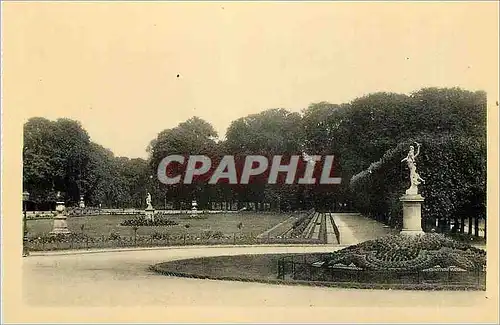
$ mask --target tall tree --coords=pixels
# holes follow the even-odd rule
[[[90,140],[88,135],[79,122],[68,119],[59,119],[55,121],[50,121],[44,118],[32,118],[24,125],[23,178],[25,188],[33,193],[33,199],[41,201],[49,199],[55,191],[64,191],[69,201],[77,201],[80,194],[85,186],[85,175],[89,159],[88,155]]]
[[[304,136],[302,130],[300,114],[290,112],[285,109],[281,108],[279,109],[270,109],[257,114],[253,114],[239,119],[231,123],[226,134],[225,148],[227,149],[229,154],[240,155],[242,156],[251,154],[256,155],[263,155],[268,156],[271,160],[274,155],[288,155],[301,154],[303,145],[302,144]],[[297,186],[283,186],[279,184],[274,185],[258,183],[234,188],[235,193],[240,201],[271,201],[275,204],[296,203],[296,198]]]
[[[159,133],[156,139],[152,140],[148,148],[150,171],[153,178],[151,186],[151,190],[156,192],[156,197],[164,197],[176,201],[177,207],[179,207],[180,202],[195,199],[201,200],[200,205],[202,207],[208,203],[209,197],[213,191],[209,185],[199,182],[195,184],[180,184],[168,185],[160,184],[157,178],[157,168],[162,159],[170,155],[182,155],[187,157],[190,155],[206,155],[210,157],[217,157],[219,154],[218,145],[216,141],[218,135],[212,125],[199,117],[194,117],[181,123],[176,127],[171,129],[167,129]]]

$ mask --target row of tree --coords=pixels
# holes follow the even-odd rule
[[[270,202],[283,208],[329,207],[339,203],[357,199],[349,185],[351,177],[368,168],[372,163],[381,159],[386,152],[411,139],[430,138],[449,142],[456,138],[475,138],[485,149],[486,137],[486,94],[481,91],[473,92],[457,88],[425,88],[409,95],[389,93],[374,93],[343,104],[333,104],[325,102],[311,104],[300,113],[291,112],[285,109],[271,109],[234,120],[227,130],[225,140],[218,140],[218,134],[207,121],[194,117],[170,129],[162,130],[148,146],[148,159],[132,159],[114,156],[112,152],[90,141],[87,133],[78,122],[66,119],[52,121],[42,118],[32,118],[24,126],[24,188],[33,194],[32,199],[40,203],[53,200],[56,191],[62,191],[70,203],[76,203],[82,194],[88,204],[110,207],[142,207],[146,192],[152,192],[154,206],[161,206],[167,202],[174,202],[174,207],[196,198],[201,209],[211,201]],[[239,155],[256,154],[271,156],[277,154],[297,154],[303,152],[320,155],[335,155],[335,173],[344,180],[341,185],[283,185],[255,184],[236,186],[227,184],[209,185],[205,183],[181,184],[165,186],[157,181],[156,172],[159,162],[169,154],[202,154],[213,157],[229,154]],[[459,172],[471,168],[467,163],[449,160],[450,164]],[[423,161],[419,169],[423,178],[434,170]],[[483,161],[486,156],[486,151],[474,151],[473,161]],[[479,169],[474,171],[476,177],[485,181],[485,170]],[[401,166],[399,181],[407,176],[407,171]],[[445,151],[439,145],[432,150]],[[390,183],[399,182],[394,179],[385,179]],[[478,190],[485,192],[485,186]]]
[[[144,199],[149,173],[147,160],[141,159],[131,159],[124,157],[115,157],[112,151],[90,141],[88,133],[84,130],[79,122],[67,119],[59,119],[55,121],[51,121],[44,118],[36,117],[30,119],[24,126],[23,175],[23,186],[30,194],[30,201],[37,204],[39,209],[49,206],[55,201],[57,192],[61,192],[69,204],[75,204],[79,201],[79,197],[83,195],[88,204],[96,206],[101,205],[111,207],[139,205]]]

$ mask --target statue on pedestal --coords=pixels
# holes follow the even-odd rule
[[[197,208],[197,202],[196,200],[192,200],[191,216],[190,214],[191,217],[196,217],[198,213]]]
[[[415,160],[418,156],[420,152],[420,144],[416,142],[415,143],[417,146],[417,153],[414,152],[414,146],[410,146],[410,149],[406,158],[404,158],[401,162],[406,161],[410,172],[410,184],[411,182],[410,188],[406,190],[406,194],[414,195],[418,194],[418,185],[425,182],[420,176],[417,172]]]
[[[147,193],[146,202],[147,206],[145,210],[145,215],[147,220],[155,221],[154,220],[154,214],[155,212],[153,207],[152,206],[151,201],[152,203],[151,194],[149,193]]]
[[[408,235],[420,235],[424,233],[422,229],[421,206],[424,200],[424,199],[418,192],[418,185],[425,182],[420,176],[417,171],[415,161],[420,152],[420,144],[416,142],[417,148],[417,152],[414,151],[414,146],[410,146],[410,149],[406,158],[404,158],[401,162],[406,161],[410,172],[410,188],[406,190],[406,194],[401,197],[400,200],[403,206],[403,228],[401,232]]]
[[[57,191],[56,200],[56,213],[54,217],[53,218],[53,230],[49,233],[52,235],[65,234],[69,234],[70,232],[68,228],[67,222],[67,218],[65,204],[64,200],[61,197],[61,193]]]

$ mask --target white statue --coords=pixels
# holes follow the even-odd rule
[[[415,158],[419,155],[420,151],[420,144],[416,142],[415,143],[417,146],[417,151],[415,154],[414,150],[414,146],[410,146],[410,149],[406,158],[405,158],[400,162],[402,162],[406,161],[409,169],[410,171],[410,180],[411,184],[410,188],[406,191],[406,194],[418,194],[418,185],[425,182],[420,176],[417,172],[416,167]]]
[[[147,206],[145,210],[145,216],[146,220],[149,220],[154,221],[154,209],[151,204],[152,200],[151,198],[151,194],[149,192],[147,193],[146,202]]]
[[[314,167],[316,163],[316,162],[313,158],[313,157],[304,152],[303,151],[302,156],[303,160],[308,164],[313,166],[313,169]]]

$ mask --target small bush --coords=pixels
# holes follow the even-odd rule
[[[56,235],[48,234],[38,237],[29,239],[30,242],[45,243],[69,242],[83,242],[88,241],[90,237],[88,235],[81,233],[72,233],[68,234],[58,234]]]
[[[150,236],[155,240],[167,240],[171,239],[171,238],[170,234],[166,233],[163,233],[155,232]]]
[[[120,234],[118,233],[113,232],[113,233],[110,234],[108,238],[110,239],[108,240],[120,240],[121,238]]]
[[[221,231],[216,231],[212,234],[212,238],[217,239],[223,239],[225,237],[223,232]]]

